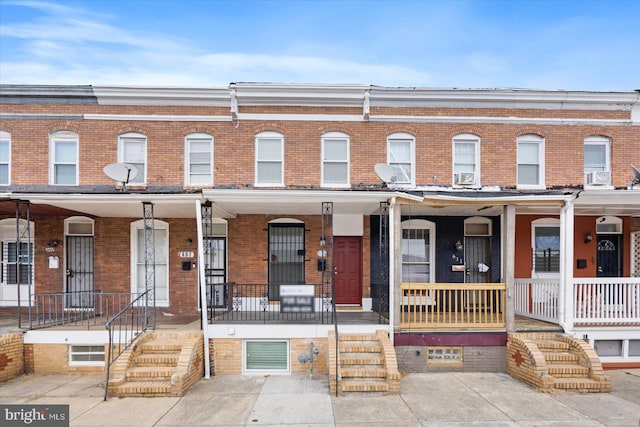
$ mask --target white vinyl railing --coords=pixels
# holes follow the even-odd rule
[[[558,300],[560,285],[559,278],[548,279],[530,278],[519,278],[515,280],[515,314],[555,323],[559,323],[558,310]]]
[[[574,323],[579,324],[626,324],[631,323],[640,324],[640,278],[588,278],[584,279],[573,279],[573,294],[575,303],[574,316]]]

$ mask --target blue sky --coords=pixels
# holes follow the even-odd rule
[[[26,1],[0,0],[0,83],[177,86],[227,86],[230,82],[345,83],[388,86],[563,89],[576,90],[618,91],[640,89],[640,0],[498,1],[298,1],[120,0]]]

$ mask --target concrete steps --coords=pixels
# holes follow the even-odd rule
[[[182,396],[193,384],[202,377],[203,369],[203,341],[202,334],[192,332],[183,334],[175,333],[168,333],[148,332],[136,342],[132,348],[121,356],[122,360],[118,361],[118,365],[114,365],[113,373],[109,381],[109,395],[123,397]]]
[[[330,383],[331,392],[335,393],[337,387],[339,394],[352,393],[383,394],[399,394],[399,374],[395,357],[395,351],[389,340],[385,331],[378,331],[378,333],[364,334],[340,334],[338,344],[338,354],[337,373],[334,367],[330,366],[330,375],[333,379]],[[330,346],[335,347],[335,336],[330,332],[329,340]],[[335,365],[335,361],[330,361],[330,365]],[[337,375],[337,385],[335,379]]]

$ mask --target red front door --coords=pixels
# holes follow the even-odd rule
[[[335,304],[356,304],[360,305],[362,302],[362,238],[350,236],[348,237],[334,237],[334,261],[335,273],[334,277],[335,285]]]

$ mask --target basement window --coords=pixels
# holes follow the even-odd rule
[[[629,340],[629,346],[628,355],[631,357],[636,357],[640,356],[640,340],[636,339],[631,339],[633,340]]]
[[[244,371],[248,373],[259,373],[263,372],[276,373],[289,373],[289,341],[260,340],[258,341],[244,341]]]
[[[594,340],[594,348],[599,357],[609,357],[622,356],[623,340]]]
[[[427,366],[462,366],[463,362],[462,351],[462,347],[458,346],[454,347],[444,347],[439,346],[435,347],[427,347]]]
[[[69,345],[69,365],[84,366],[103,366],[105,361],[105,349],[103,345]]]

